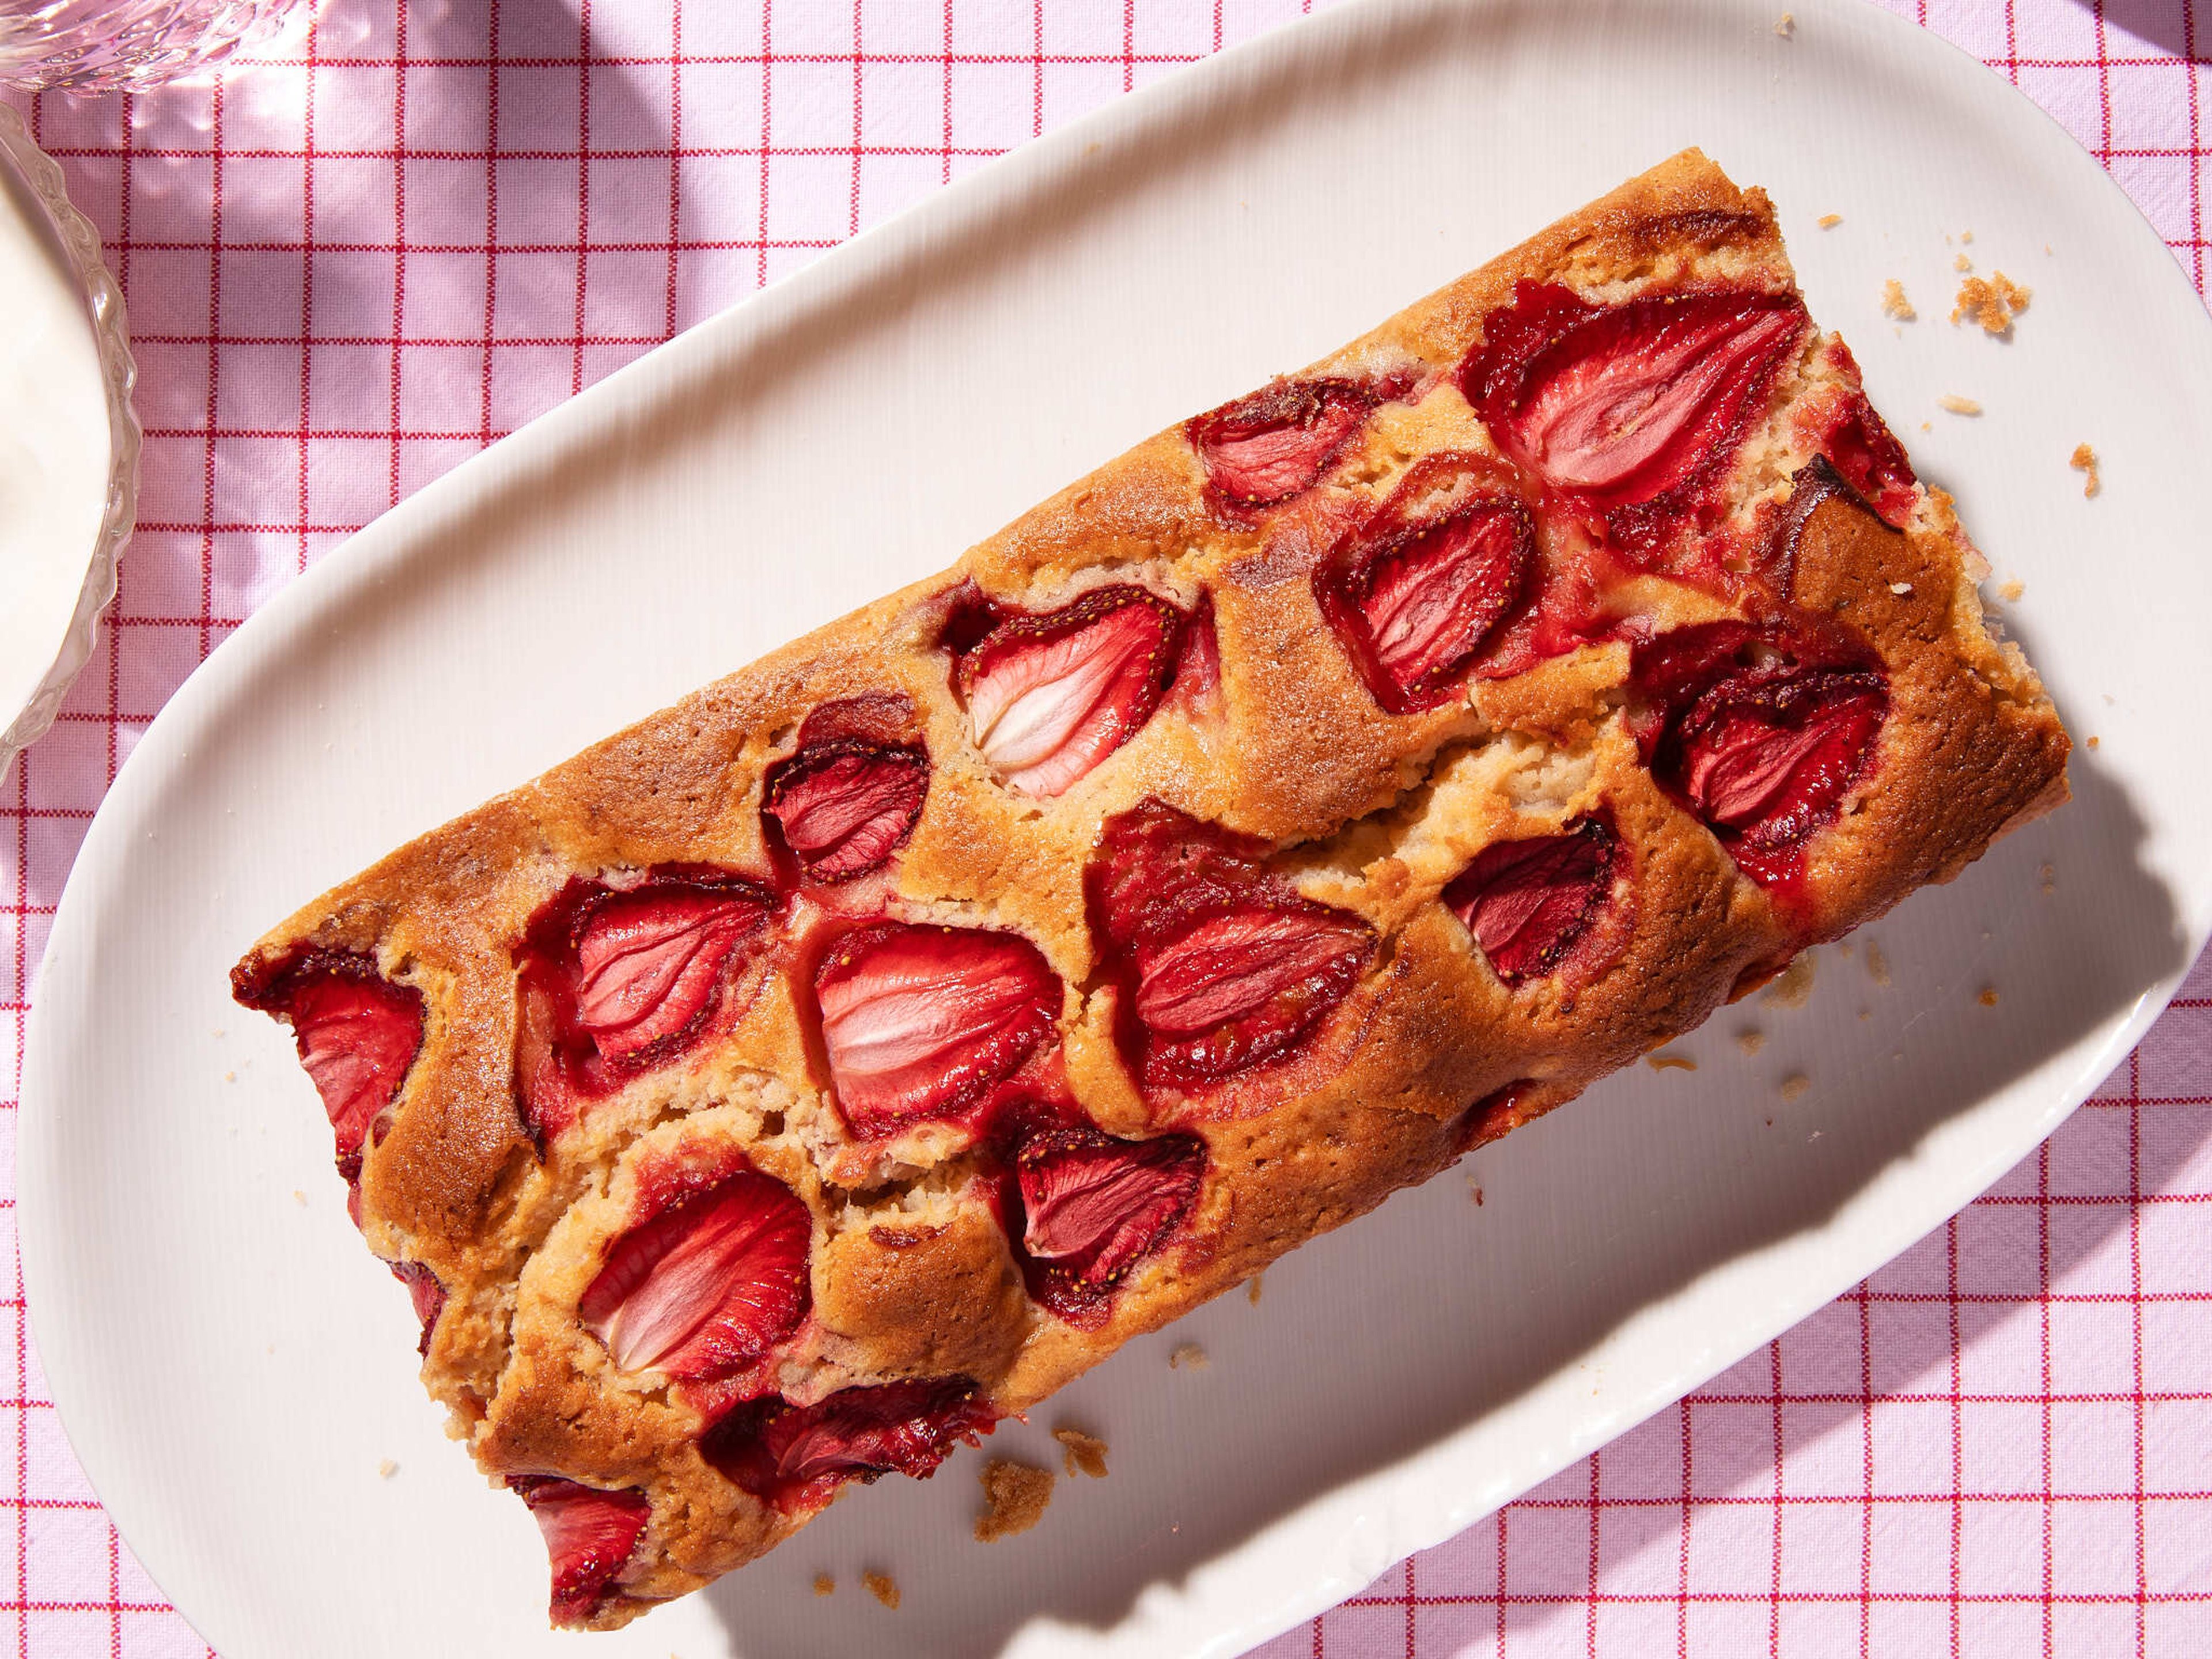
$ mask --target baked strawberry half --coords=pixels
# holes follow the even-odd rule
[[[886,922],[863,928],[838,939],[824,957],[813,979],[821,1034],[839,1106],[854,1133],[870,1137],[887,1134],[915,1121],[955,1116],[1016,1073],[1052,1036],[1062,1004],[1061,983],[1035,945],[1012,933]]]
[[[957,659],[957,684],[967,712],[969,735],[979,751],[1011,788],[1030,796],[1050,798],[1062,793],[1140,731],[1158,708],[1177,663],[1185,616],[1175,605],[1140,586],[1121,585],[1095,589],[1051,613],[1009,617]]]
[[[1103,962],[1119,986],[1117,1036],[1143,1087],[1188,1090],[1210,1085],[1285,1056],[1315,1031],[1354,987],[1375,949],[1374,932],[1355,915],[1304,897],[1267,866],[1265,843],[1197,820],[1155,799],[1108,821],[1086,871],[1086,898]]]
[[[1740,623],[1712,623],[1663,635],[1638,649],[1632,678],[1650,706],[1641,725],[1645,750],[1656,781],[1713,830],[1745,874],[1763,885],[1786,884],[1801,873],[1806,842],[1838,817],[1844,795],[1864,771],[1888,709],[1887,678],[1877,662],[1837,642],[1780,629]]]
[[[1775,375],[1810,326],[1801,301],[1792,295],[1727,289],[1654,296],[1600,308],[1560,286],[1522,281],[1511,307],[1496,308],[1484,319],[1484,339],[1461,367],[1462,388],[1506,454],[1565,498],[1604,516],[1615,539],[1644,550],[1657,545],[1701,488],[1731,461],[1752,417],[1762,410]]]
[[[437,1321],[447,1301],[447,1291],[431,1268],[422,1263],[412,1261],[392,1261],[386,1263],[392,1273],[407,1289],[422,1330],[418,1352],[426,1357]]]
[[[364,1151],[380,1117],[395,1101],[422,1042],[425,1003],[420,990],[385,979],[365,953],[308,948],[271,963],[243,964],[232,974],[234,1000],[285,1021],[292,1029],[300,1060],[317,1088],[334,1132],[339,1170],[349,1183],[359,1181]]]
[[[1443,890],[1443,901],[1466,924],[1498,976],[1510,985],[1554,971],[1584,936],[1612,894],[1619,842],[1608,823],[1585,817],[1555,835],[1500,842],[1486,848]]]
[[[763,811],[774,835],[811,881],[846,882],[878,869],[910,836],[926,801],[930,775],[928,751],[920,742],[886,741],[880,728],[911,724],[912,706],[904,696],[885,695],[826,704],[808,715],[793,753],[769,769],[764,783]]]
[[[1358,380],[1337,377],[1302,380],[1281,380],[1187,422],[1185,432],[1207,473],[1210,493],[1232,508],[1254,509],[1278,505],[1310,489],[1364,426],[1370,414],[1386,395]]]
[[[707,1382],[748,1369],[797,1328],[809,1304],[808,1261],[812,1219],[805,1205],[784,1185],[753,1170],[741,1169],[695,1191],[678,1184],[656,1193],[636,1223],[610,1246],[603,1267],[579,1301],[578,1319],[605,1344],[617,1368],[628,1372],[655,1370],[682,1382]]]
[[[1132,1269],[1153,1255],[1187,1219],[1195,1206],[1208,1163],[1205,1144],[1195,1136],[1177,1133],[1144,1140],[1121,1140],[1086,1126],[1048,1127],[1023,1142],[1012,1164],[1020,1205],[1018,1250],[1032,1297],[1066,1322],[1089,1328],[1104,1322],[1116,1289]]]
[[[1535,557],[1534,520],[1518,496],[1501,486],[1492,465],[1472,456],[1431,455],[1415,465],[1388,500],[1343,539],[1316,570],[1313,586],[1321,609],[1376,702],[1391,713],[1406,713],[1442,703],[1521,596]]]
[[[605,1603],[617,1576],[629,1562],[651,1515],[651,1502],[644,1492],[633,1489],[604,1491],[552,1475],[510,1476],[507,1485],[523,1498],[537,1522],[548,1552],[552,1579],[550,1617],[556,1627],[576,1628],[586,1625]]]
[[[584,1103],[611,1093],[633,1077],[668,1062],[691,1048],[720,1018],[734,1016],[729,991],[745,965],[767,945],[776,900],[764,885],[729,872],[673,866],[649,872],[637,884],[618,887],[575,878],[534,917],[514,953],[518,971],[517,1081],[526,1121],[540,1141],[568,1126]]]
[[[797,1407],[775,1397],[741,1405],[714,1426],[701,1441],[702,1455],[724,1475],[753,1496],[787,1510],[820,1506],[847,1480],[872,1482],[887,1472],[927,1479],[957,1443],[976,1443],[998,1419],[971,1378],[956,1376],[847,1389],[811,1406]]]
[[[1822,451],[1843,478],[1888,524],[1900,529],[1907,523],[1917,502],[1917,478],[1905,450],[1863,393],[1853,392],[1838,404],[1821,442]]]

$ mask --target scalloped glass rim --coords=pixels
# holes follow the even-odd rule
[[[76,605],[56,657],[31,697],[0,734],[0,781],[4,779],[16,755],[50,729],[69,687],[91,655],[100,617],[116,594],[118,561],[134,528],[142,434],[131,403],[137,369],[129,345],[125,305],[121,291],[105,265],[98,231],[69,201],[61,167],[33,143],[16,109],[0,103],[0,151],[32,187],[56,229],[82,289],[94,325],[105,383],[111,436],[109,477],[105,507]]]

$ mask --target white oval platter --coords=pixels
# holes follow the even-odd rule
[[[47,947],[22,1091],[21,1221],[34,1328],[75,1449],[134,1551],[225,1659],[747,1655],[1229,1656],[1285,1628],[1563,1468],[1808,1314],[1948,1216],[2035,1146],[2129,1049],[2202,944],[2212,911],[2212,773],[2199,760],[2212,576],[2194,495],[2212,439],[2212,327],[2167,251],[2091,159],[2002,82],[1929,35],[1848,0],[1794,0],[1795,35],[1778,36],[1774,0],[1373,0],[1333,11],[1167,79],[984,170],[612,378],[425,489],[276,597],[179,690],[130,759],[86,841]],[[1308,360],[1630,174],[1692,142],[1777,200],[1816,317],[1851,340],[1881,405],[2026,598],[2006,608],[2078,735],[2075,804],[1872,929],[1893,967],[1885,987],[1833,951],[1800,1011],[1747,1005],[1682,1045],[1697,1073],[1636,1071],[1472,1160],[1487,1203],[1449,1176],[1283,1263],[1258,1308],[1235,1296],[1137,1344],[988,1448],[1044,1457],[1054,1422],[1087,1423],[1115,1447],[1110,1480],[1066,1484],[1036,1532],[988,1548],[969,1539],[979,1453],[845,1502],[779,1554],[617,1635],[581,1643],[544,1632],[544,1559],[522,1507],[474,1475],[417,1388],[406,1301],[346,1224],[321,1114],[280,1030],[228,1004],[224,971],[260,929],[392,847],[787,638],[925,571],[1141,435]],[[2008,345],[1945,323],[1959,232],[1980,263],[2032,285],[2035,300]],[[2104,494],[2088,501],[2066,458],[2085,439],[2104,457]],[[856,1590],[863,1566],[891,1571],[905,1594],[895,1615]],[[1894,329],[1879,309],[1885,277],[1912,294],[1922,320]],[[1202,1371],[1165,1364],[1188,1340],[1212,1356]],[[1942,412],[1942,393],[1978,398],[1978,420]]]

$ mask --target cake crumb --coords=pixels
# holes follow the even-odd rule
[[[1171,1369],[1203,1369],[1210,1363],[1203,1348],[1194,1343],[1183,1343],[1174,1349],[1170,1355],[1169,1363]]]
[[[1899,281],[1893,277],[1886,280],[1881,300],[1881,311],[1891,319],[1899,322],[1917,319],[1917,313]]]
[[[1747,1058],[1756,1056],[1764,1047],[1765,1040],[1763,1032],[1755,1029],[1747,1029],[1739,1033],[1736,1038],[1737,1046]]]
[[[1993,987],[1986,987],[1979,993],[1978,1000],[1982,1006],[1987,1007],[1997,1006],[2000,1000],[1998,991]]]
[[[2009,580],[2001,586],[1998,591],[2001,599],[2008,603],[2018,603],[2023,597],[2026,590],[2024,582],[2017,579]]]
[[[1079,1473],[1093,1479],[1104,1479],[1109,1472],[1106,1458],[1109,1448],[1105,1441],[1072,1426],[1063,1426],[1054,1431],[1054,1437],[1064,1449],[1064,1466],[1070,1478]]]
[[[2086,747],[2090,750],[2095,750],[2100,747],[2100,740],[2098,735],[2092,734],[2086,738]]]
[[[1972,272],[1973,267],[1971,260],[1965,253],[1960,253],[1954,258],[1954,269],[1961,273]]]
[[[1796,31],[1796,22],[1794,13],[1784,11],[1773,27],[1773,33],[1785,40],[1794,38]]]
[[[379,1476],[388,1480],[397,1474],[399,1465],[393,1460],[386,1458],[380,1461],[378,1468]]]
[[[303,1190],[296,1188],[293,1190],[292,1195],[296,1204],[303,1207],[307,1205],[307,1199]]]
[[[812,1582],[813,1593],[818,1597],[828,1596],[835,1593],[836,1581],[833,1576],[825,1572],[817,1574]]]
[[[894,1579],[888,1574],[871,1571],[863,1573],[863,1583],[871,1594],[887,1609],[896,1611],[901,1603],[901,1592]]]
[[[227,1083],[235,1083],[237,1079],[236,1071],[227,1071],[223,1076],[223,1080]]]
[[[1966,416],[1979,416],[1983,412],[1983,407],[1978,401],[1958,394],[1945,393],[1937,399],[1939,406],[1948,412]]]
[[[1879,988],[1887,988],[1891,983],[1890,969],[1885,956],[1877,942],[1869,940],[1866,951],[1866,965],[1869,975]]]
[[[1802,1009],[1810,1000],[1816,973],[1816,959],[1813,951],[1800,951],[1765,990],[1760,999],[1764,1005],[1790,1010]]]
[[[2039,875],[2042,891],[2047,895],[2056,891],[2055,873],[2055,866],[2048,862],[2040,866]]]
[[[1843,216],[1838,213],[1831,212],[1821,216],[1816,221],[1817,225],[1823,229],[1831,228],[1843,222]]]
[[[1932,422],[1924,420],[1921,422],[1920,428],[1923,432],[1932,432]]]
[[[1802,1097],[1811,1087],[1810,1079],[1802,1073],[1794,1073],[1784,1078],[1779,1086],[1779,1091],[1784,1102],[1794,1102]]]
[[[1648,1064],[1655,1070],[1678,1070],[1693,1073],[1698,1069],[1695,1060],[1686,1055],[1662,1053],[1647,1056]]]
[[[2100,494],[2101,486],[2099,459],[2091,446],[2085,441],[2076,446],[2069,459],[2069,467],[2085,474],[2083,494],[2086,498],[2094,498]]]
[[[1485,1200],[1484,1188],[1470,1181],[1469,1187],[1470,1194],[1474,1203],[1478,1207],[1483,1206]]]
[[[1263,1293],[1264,1273],[1256,1273],[1248,1281],[1247,1289],[1248,1302],[1254,1306],[1260,1306]]]
[[[2007,337],[2012,333],[2014,317],[2028,309],[2033,290],[2014,282],[2001,271],[1995,271],[1988,280],[1969,275],[1960,287],[1949,320],[1955,325],[1964,320],[1976,321],[1987,335]]]
[[[1894,595],[1902,597],[1911,595],[1914,591],[1913,583],[1900,580],[1889,583],[1889,591]]]
[[[979,1477],[989,1508],[974,1521],[974,1535],[978,1541],[988,1542],[1028,1531],[1037,1523],[1050,1501],[1054,1479],[1051,1470],[995,1457],[986,1463]]]

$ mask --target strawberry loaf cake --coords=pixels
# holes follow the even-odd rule
[[[262,939],[234,971],[236,998],[288,1022],[333,1128],[353,1218],[420,1314],[424,1379],[483,1470],[532,1510],[550,1551],[556,1623],[610,1628],[761,1555],[855,1482],[921,1474],[1115,1350],[1582,1090],[2065,799],[2068,740],[2031,668],[1982,621],[1979,555],[1867,400],[1849,349],[1808,319],[1766,198],[1686,151],[1312,366],[1144,441],[932,576],[787,647],[390,855]]]

